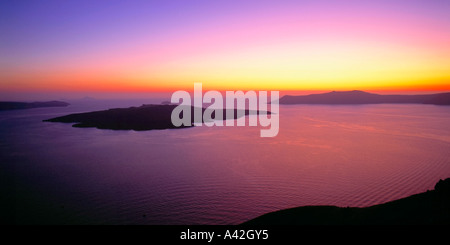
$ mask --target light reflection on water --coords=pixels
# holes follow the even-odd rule
[[[147,131],[143,132],[103,130],[88,128],[72,128],[69,124],[42,122],[42,120],[69,113],[109,108],[98,103],[93,105],[73,106],[65,108],[43,108],[24,111],[0,112],[0,148],[3,191],[7,192],[11,208],[15,208],[16,220],[26,222],[33,217],[39,223],[147,224],[237,224],[270,211],[304,205],[368,206],[393,200],[431,189],[439,179],[450,177],[450,107],[427,105],[376,105],[344,106],[302,105],[280,106],[280,131],[276,138],[259,138],[260,127],[199,127],[184,129]]]

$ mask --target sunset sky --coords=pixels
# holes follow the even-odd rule
[[[9,1],[0,1],[0,91],[4,94],[83,92],[112,92],[117,93],[165,91],[192,89],[194,82],[202,82],[204,89],[227,90],[351,90],[356,89],[372,91],[450,91],[450,0],[419,1],[186,1]]]

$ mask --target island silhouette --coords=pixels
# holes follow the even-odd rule
[[[78,113],[44,120],[46,122],[76,123],[71,126],[80,128],[93,127],[100,129],[125,130],[133,130],[138,131],[164,129],[172,129],[192,127],[194,123],[200,123],[204,122],[203,118],[199,121],[194,121],[194,109],[201,109],[203,114],[206,109],[204,108],[196,108],[191,105],[191,122],[192,126],[186,126],[182,125],[178,127],[173,125],[171,118],[172,111],[179,105],[167,104],[155,104],[145,105],[145,104],[139,107],[119,108],[82,113]],[[224,109],[223,112],[222,118],[226,119],[227,111],[234,110],[234,115],[233,119],[237,119],[241,115],[245,116],[253,114],[265,113],[270,114],[270,111],[264,112],[247,110],[229,109]],[[213,119],[216,118],[214,110],[211,115]]]
[[[286,95],[279,99],[279,104],[378,104],[387,103],[396,104],[400,103],[404,104],[406,103],[423,104],[446,105],[450,105],[450,93],[427,94],[421,95],[383,95],[356,90],[351,91],[334,91],[326,93],[294,96],[292,95]]]
[[[65,107],[69,105],[69,103],[64,102],[60,101],[56,101],[36,102],[14,102],[2,101],[4,102],[0,102],[0,110],[10,110],[27,109],[45,107]]]
[[[242,225],[336,225],[435,225],[450,224],[450,178],[443,180],[439,180],[433,189],[423,193],[417,194],[401,199],[381,204],[363,208],[353,207],[319,206],[304,206],[272,212],[263,215],[243,223]]]

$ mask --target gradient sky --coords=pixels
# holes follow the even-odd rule
[[[186,1],[18,1],[0,1],[0,91],[10,93],[86,91],[111,92],[168,91],[193,88],[193,82],[203,82],[203,89],[232,90],[363,90],[450,91],[450,0],[419,1]]]

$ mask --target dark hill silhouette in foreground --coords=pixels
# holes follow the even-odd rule
[[[266,214],[244,223],[242,225],[421,225],[450,224],[450,178],[437,182],[434,190],[414,195],[401,199],[378,205],[362,208],[351,207],[321,206],[305,206],[273,212]]]
[[[393,103],[410,103],[442,105],[450,105],[450,93],[429,94],[423,95],[382,95],[355,90],[353,91],[345,91],[337,92],[335,91],[326,93],[294,96],[288,95],[283,96],[279,101],[280,104],[370,104]]]
[[[118,108],[100,111],[72,114],[45,120],[43,121],[52,122],[75,123],[72,127],[94,127],[100,129],[127,130],[134,130],[138,131],[160,129],[186,128],[190,126],[183,126],[177,127],[172,124],[171,117],[172,111],[177,105],[170,104],[172,105],[143,105],[139,107],[122,108]],[[242,113],[242,115],[257,114],[257,111],[241,110],[234,109],[234,118],[239,118],[238,113]],[[191,122],[194,123],[194,107],[191,107]],[[223,110],[223,119],[225,119],[227,110]],[[206,108],[197,108],[202,110],[202,115]],[[212,118],[215,118],[215,112],[212,113]],[[261,112],[266,113],[270,114],[270,112]]]
[[[69,105],[69,103],[58,101],[48,101],[46,102],[0,102],[0,111],[3,110],[10,110],[27,109],[43,107],[65,107]]]

